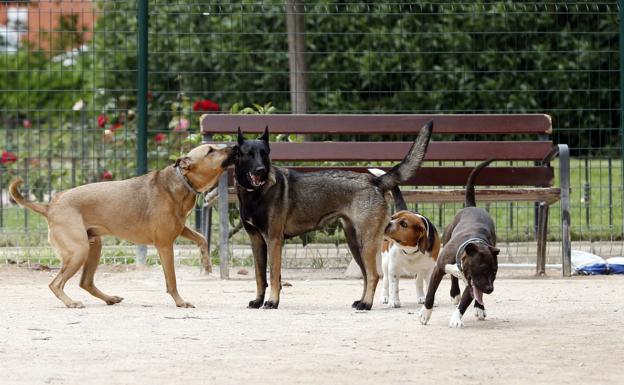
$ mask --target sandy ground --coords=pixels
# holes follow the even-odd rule
[[[164,280],[158,267],[137,271],[115,272],[109,267],[101,267],[95,282],[106,293],[126,297],[120,305],[107,306],[78,288],[76,277],[68,284],[67,293],[86,304],[86,309],[65,309],[46,287],[54,273],[0,265],[0,384],[308,384],[397,384],[406,383],[527,384],[621,384],[624,380],[624,276],[535,279],[517,272],[497,280],[494,294],[486,297],[487,321],[476,321],[471,308],[464,318],[465,328],[457,330],[446,327],[453,308],[448,298],[449,280],[442,283],[430,325],[419,325],[413,284],[405,279],[400,286],[404,308],[392,309],[376,304],[371,312],[354,312],[349,305],[361,292],[361,281],[338,279],[340,273],[284,271],[284,279],[293,285],[285,288],[279,310],[247,310],[244,305],[254,296],[255,285],[249,276],[236,275],[230,282],[200,275],[195,269],[178,267],[178,283],[182,297],[198,306],[194,309],[177,309],[164,290]]]

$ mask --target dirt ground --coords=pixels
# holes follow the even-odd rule
[[[80,289],[75,278],[67,284],[67,293],[87,306],[83,309],[66,309],[46,287],[54,273],[0,265],[0,384],[291,384],[435,384],[445,383],[488,384],[621,384],[624,380],[624,276],[533,279],[528,272],[510,272],[497,280],[494,293],[486,297],[487,321],[476,321],[470,309],[464,318],[465,328],[456,330],[446,327],[453,308],[448,297],[449,280],[442,283],[430,324],[424,327],[417,321],[414,285],[403,279],[401,289],[403,308],[390,309],[376,303],[371,312],[354,312],[349,305],[361,292],[361,281],[340,279],[339,272],[285,271],[283,279],[293,285],[284,289],[279,310],[246,310],[245,305],[254,296],[255,284],[250,275],[235,275],[233,280],[220,281],[217,274],[203,276],[194,268],[178,267],[178,286],[183,297],[196,305],[196,309],[177,309],[165,291],[161,268],[117,272],[111,267],[101,267],[95,282],[105,292],[126,298],[120,305],[106,306]]]

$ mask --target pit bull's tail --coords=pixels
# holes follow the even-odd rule
[[[413,177],[416,171],[420,166],[425,155],[431,136],[433,128],[433,121],[431,120],[422,127],[419,134],[404,159],[398,164],[393,167],[386,173],[376,178],[379,184],[379,185],[384,191],[388,191],[392,190],[401,183],[403,183]]]
[[[467,181],[466,186],[465,207],[476,207],[475,193],[474,182],[477,176],[481,171],[483,169],[495,160],[494,158],[490,158],[476,166],[472,171],[469,176]]]
[[[28,208],[40,214],[45,217],[47,217],[48,206],[34,202],[29,201],[20,194],[19,187],[23,184],[23,179],[18,177],[10,184],[9,191],[11,196],[19,205],[23,207]]]

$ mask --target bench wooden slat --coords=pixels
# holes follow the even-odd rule
[[[560,188],[551,187],[553,188],[519,188],[512,190],[488,189],[476,189],[476,202],[482,202],[545,202],[549,204],[555,203],[559,200],[561,191]],[[465,196],[465,189],[423,189],[412,191],[402,191],[406,202],[430,203],[464,202]],[[236,191],[232,188],[229,189],[228,199],[230,203],[237,202]]]
[[[364,115],[360,114],[346,115],[315,114],[297,115],[287,114],[277,115],[205,114],[200,119],[202,134],[226,133],[235,134],[239,125],[244,133],[262,133],[267,124],[271,133],[290,134],[416,134],[427,121],[434,119],[434,134],[549,134],[552,130],[550,116],[543,114],[514,114],[492,115],[475,114],[465,115],[456,114],[450,115],[439,114],[431,115],[424,114],[386,115]]]
[[[554,178],[554,170],[550,167],[491,167],[483,170],[477,178],[477,185],[496,186],[522,186],[545,187],[552,186]],[[403,184],[409,186],[461,186],[465,184],[470,173],[473,169],[472,167],[424,167],[417,170],[415,177]],[[296,166],[288,168],[301,172],[311,172],[336,169],[357,172],[368,173],[368,167],[333,167]],[[234,180],[232,168],[228,174],[228,185],[233,185]],[[387,171],[390,167],[376,167]]]
[[[271,159],[277,161],[401,161],[410,148],[413,142],[305,142],[301,143],[287,142],[272,142],[271,147]],[[538,161],[551,151],[553,145],[551,141],[472,141],[450,142],[430,142],[425,158],[429,161],[479,161],[493,157],[498,160],[531,160]]]
[[[550,188],[519,188],[502,190],[492,189],[482,189],[476,188],[476,202],[498,202],[502,201],[509,202],[513,201],[536,202],[545,202],[549,204],[557,202],[560,198],[561,189],[554,186]],[[440,189],[438,190],[426,190],[404,191],[403,196],[407,202],[431,202],[435,203],[450,202],[464,202],[465,198],[465,189],[450,190]]]

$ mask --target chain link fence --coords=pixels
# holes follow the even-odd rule
[[[204,113],[227,113],[270,102],[278,113],[547,113],[553,117],[553,141],[568,144],[572,151],[572,248],[609,256],[623,255],[623,160],[620,103],[619,3],[612,1],[519,2],[501,1],[400,3],[307,1],[224,2],[178,1],[149,1],[148,112],[148,169],[162,168],[199,141],[198,116]],[[132,177],[137,167],[137,1],[13,1],[0,3],[0,152],[0,260],[57,263],[46,241],[46,223],[42,218],[9,202],[7,187],[13,177],[22,176],[31,199],[47,202],[54,193],[84,183]],[[535,207],[531,204],[501,202],[487,206],[497,222],[499,236],[506,245],[507,262],[526,263],[535,260]],[[301,239],[287,245],[285,265],[292,267],[344,267],[350,258],[339,231],[310,234],[303,248]],[[133,262],[134,248],[121,240],[106,239],[103,262]],[[418,207],[441,229],[461,206],[425,204]],[[232,264],[251,264],[248,240],[243,230],[231,238]],[[555,205],[549,220],[549,262],[559,262],[559,209]],[[179,241],[178,259],[198,263],[194,247]],[[199,211],[188,220],[199,227],[203,222]],[[235,205],[231,207],[232,228],[237,226]],[[218,229],[214,227],[212,244],[216,244]],[[243,111],[258,112],[256,107]]]

